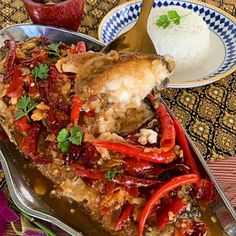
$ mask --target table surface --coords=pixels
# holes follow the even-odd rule
[[[236,72],[212,84],[196,88],[188,89],[166,89],[162,94],[167,103],[184,126],[206,161],[215,161],[210,164],[211,169],[218,179],[225,191],[232,204],[236,207],[236,187],[234,186],[236,181],[236,158],[232,158],[236,155]],[[87,34],[93,37],[97,37],[97,29],[101,20],[108,11],[126,0],[85,0],[85,6],[83,19],[79,31],[82,33]],[[0,0],[0,28],[19,23],[31,22],[20,0]],[[236,0],[205,0],[203,1],[214,5],[226,11],[236,17]],[[4,177],[2,172],[0,172],[0,188],[5,185]],[[7,235],[11,235],[11,231],[7,230]]]

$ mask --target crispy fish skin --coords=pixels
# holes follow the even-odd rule
[[[100,94],[106,94],[110,103],[124,103],[128,105],[127,107],[135,107],[140,105],[143,98],[155,87],[160,87],[165,79],[169,78],[175,66],[174,62],[172,58],[155,55],[148,55],[130,52],[124,53],[117,53],[116,51],[112,51],[108,54],[89,52],[75,55],[71,55],[58,61],[56,65],[58,70],[61,72],[70,72],[77,73],[75,88],[75,93],[85,100],[92,96]]]
[[[150,55],[131,52],[119,53],[114,50],[107,54],[92,52],[83,53],[69,56],[58,61],[56,65],[57,69],[61,72],[70,72],[77,73],[74,90],[75,94],[85,101],[83,109],[88,110],[92,107],[96,111],[96,116],[92,122],[88,119],[87,126],[91,132],[98,134],[105,132],[122,132],[129,133],[136,129],[144,122],[152,117],[152,112],[148,110],[143,100],[152,90],[153,88],[162,89],[163,85],[170,76],[175,66],[173,59],[169,57],[165,57],[157,55]],[[130,116],[131,113],[136,115]]]

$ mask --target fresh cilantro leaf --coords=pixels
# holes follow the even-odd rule
[[[163,27],[164,29],[167,28],[169,26],[170,22],[167,15],[161,15],[158,19],[156,23],[158,25],[156,26]]]
[[[17,112],[16,110],[15,117],[16,119],[20,119],[21,117],[25,116],[25,112],[21,111],[23,110],[18,110]]]
[[[171,10],[170,12],[169,10],[167,14],[169,18],[170,19],[176,24],[179,24],[180,22],[180,20],[181,18],[175,10]]]
[[[57,138],[58,148],[64,153],[68,153],[70,147],[70,143],[72,143],[76,145],[80,145],[82,142],[83,137],[83,133],[79,127],[72,127],[69,132],[66,128],[61,129],[57,136]]]
[[[39,66],[34,67],[32,71],[32,75],[36,78],[45,79],[48,77],[48,73],[49,69],[48,65],[44,64],[40,64]]]
[[[25,95],[21,97],[16,106],[18,110],[16,111],[15,116],[16,119],[19,119],[24,116],[27,116],[29,120],[28,113],[29,115],[29,111],[30,112],[35,108],[36,104],[31,99],[29,96],[25,96]]]
[[[67,153],[69,150],[70,143],[68,139],[69,139],[69,132],[64,128],[61,130],[60,131],[57,136],[58,147],[63,153]]]
[[[67,139],[66,141],[58,143],[58,148],[64,153],[68,153],[70,145],[70,143]]]
[[[61,42],[57,44],[55,43],[51,43],[53,44],[48,45],[48,54],[53,55],[59,57],[60,55],[59,51],[59,47],[61,44]]]
[[[71,142],[76,145],[80,145],[82,142],[83,137],[83,133],[79,127],[73,127],[72,129],[71,127],[70,134],[70,139],[69,137],[70,142]]]
[[[183,16],[181,16],[176,12],[178,11],[172,10],[171,10],[166,13],[168,14],[164,14],[159,17],[156,22],[156,25],[163,28],[164,29],[168,27],[171,23],[173,23],[177,25],[181,24],[180,23],[180,20],[184,17],[185,17],[190,14],[191,14],[191,12]]]
[[[121,174],[125,171],[123,170],[119,170],[117,171],[108,171],[105,175],[106,178],[110,181],[112,181],[115,177],[117,174]]]
[[[63,142],[69,138],[69,132],[64,128],[62,129],[61,129],[57,136],[57,142]]]

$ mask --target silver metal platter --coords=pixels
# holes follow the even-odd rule
[[[90,218],[77,203],[68,201],[67,199],[59,198],[52,198],[49,193],[53,186],[51,182],[44,177],[38,170],[28,165],[26,159],[21,156],[15,145],[6,140],[0,142],[0,158],[10,193],[13,200],[19,209],[34,217],[53,223],[70,234],[79,236],[83,234],[89,236],[106,236],[111,235],[103,230],[101,226]],[[6,28],[0,31],[0,47],[3,46],[5,39],[13,39],[17,41],[22,41],[29,38],[42,36],[56,42],[62,41],[66,43],[74,43],[80,40],[84,40],[89,50],[100,51],[104,45],[100,42],[92,38],[85,35],[53,27],[47,26],[25,24],[21,24]],[[211,221],[207,222],[210,231],[209,235],[215,236],[220,235],[225,235],[236,236],[236,214],[214,177],[211,173],[206,163],[194,144],[187,134],[186,134],[196,159],[197,164],[201,172],[202,176],[208,176],[214,184],[216,192],[216,196],[214,202],[208,207],[212,210],[210,214],[215,214],[220,224],[214,225]],[[41,197],[35,194],[33,187],[36,179],[39,179],[47,183],[48,189],[48,194]],[[70,209],[77,209],[73,215],[70,213]],[[170,112],[172,116],[174,115]]]

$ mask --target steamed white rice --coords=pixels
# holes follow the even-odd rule
[[[188,9],[178,6],[167,6],[169,7],[164,7],[153,9],[150,15],[148,23],[148,30],[151,37],[153,41],[158,54],[165,55],[169,55],[174,57],[176,64],[176,71],[182,71],[186,69],[198,67],[205,62],[207,57],[210,44],[210,32],[207,25],[201,17],[196,13]],[[161,15],[166,14],[169,10],[174,10],[181,16],[186,16],[181,19],[179,25],[172,23],[165,29],[156,25],[156,21]]]

